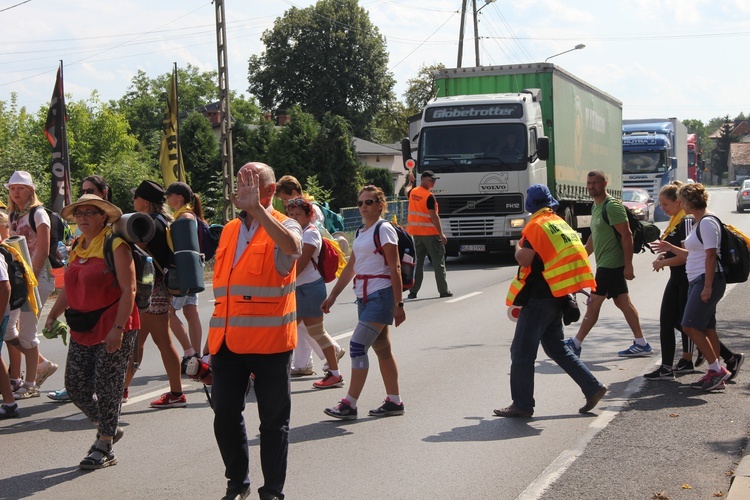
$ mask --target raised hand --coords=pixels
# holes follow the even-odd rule
[[[260,200],[260,181],[258,173],[248,168],[243,168],[237,173],[238,181],[237,195],[232,194],[231,201],[238,209],[250,212],[254,209],[261,207]]]

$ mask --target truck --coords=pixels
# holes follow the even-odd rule
[[[655,201],[662,186],[676,180],[687,182],[687,167],[688,163],[687,128],[676,118],[665,118],[661,119],[633,119],[623,120],[622,131],[622,188],[640,188],[646,190]],[[658,204],[655,211],[655,220],[662,221],[669,219]]]
[[[545,184],[560,203],[558,213],[575,229],[585,233],[590,225],[592,202],[586,187],[588,171],[603,170],[609,179],[608,191],[616,196],[621,196],[621,145],[622,103],[614,98],[551,63],[530,64],[436,70],[434,75],[437,95],[410,125],[410,137],[402,140],[402,151],[405,167],[414,169],[415,176],[429,169],[439,178],[433,191],[447,242],[446,253],[453,256],[463,253],[498,251],[512,251],[531,215],[525,209],[526,191],[531,184]]]
[[[699,173],[701,162],[701,153],[698,147],[697,140],[697,134],[688,134],[687,137],[687,176],[695,182],[700,182]]]

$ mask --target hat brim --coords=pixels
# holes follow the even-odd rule
[[[60,213],[61,217],[70,221],[74,220],[73,213],[77,207],[85,205],[95,206],[104,212],[108,217],[108,222],[111,223],[117,221],[122,215],[122,211],[115,205],[93,194],[85,194],[75,202],[63,208]]]

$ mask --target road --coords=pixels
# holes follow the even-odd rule
[[[577,386],[540,352],[536,378],[536,411],[532,420],[494,418],[492,410],[509,404],[509,349],[515,325],[508,318],[504,298],[516,269],[511,260],[496,255],[449,258],[449,282],[454,298],[439,299],[430,270],[418,300],[406,302],[407,322],[392,333],[406,415],[378,420],[361,411],[358,421],[332,421],[321,411],[345,395],[345,389],[313,390],[314,377],[294,379],[287,494],[289,499],[400,498],[433,499],[494,498],[651,498],[652,492],[671,489],[684,471],[685,483],[693,483],[693,498],[707,498],[700,492],[726,490],[730,479],[724,474],[739,459],[747,439],[748,415],[746,371],[722,395],[691,392],[680,384],[698,378],[689,374],[674,384],[644,383],[641,375],[650,370],[658,358],[623,359],[614,355],[633,340],[621,315],[610,302],[603,307],[601,318],[584,345],[583,359],[610,391],[592,415],[576,413],[584,400]],[[123,440],[115,447],[119,465],[87,474],[76,469],[96,433],[72,404],[58,404],[43,397],[22,402],[23,419],[0,422],[0,498],[177,498],[196,495],[220,499],[225,489],[222,464],[213,436],[211,411],[200,386],[186,380],[189,405],[185,409],[152,410],[147,403],[166,390],[167,384],[156,346],[148,342],[143,365],[130,389],[131,399],[122,409]],[[658,350],[658,310],[667,274],[651,272],[651,253],[635,256],[636,281],[631,282],[631,293],[648,339]],[[730,347],[750,352],[750,342],[740,334],[747,331],[746,298],[749,284],[732,287],[721,304],[721,324],[733,322],[724,332]],[[327,330],[345,345],[357,320],[352,292],[345,292],[326,320]],[[728,222],[750,231],[750,215],[734,213],[734,190],[714,189],[710,208]],[[258,461],[258,421],[251,392],[246,413],[251,449],[251,478],[255,490],[262,482]],[[358,405],[364,410],[378,406],[385,395],[377,368],[373,368]],[[59,341],[41,340],[44,354],[59,363],[65,358],[65,348]],[[62,387],[62,368],[43,385],[46,391]],[[211,309],[209,294],[202,294],[201,313],[206,325]],[[690,418],[664,417],[664,412],[682,414]],[[348,379],[349,364],[345,357],[343,372]],[[643,486],[632,477],[650,479]]]

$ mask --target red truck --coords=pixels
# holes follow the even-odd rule
[[[697,144],[697,134],[688,134],[687,137],[688,159],[688,178],[692,179],[693,181],[698,182],[698,171],[700,167],[700,151]]]

